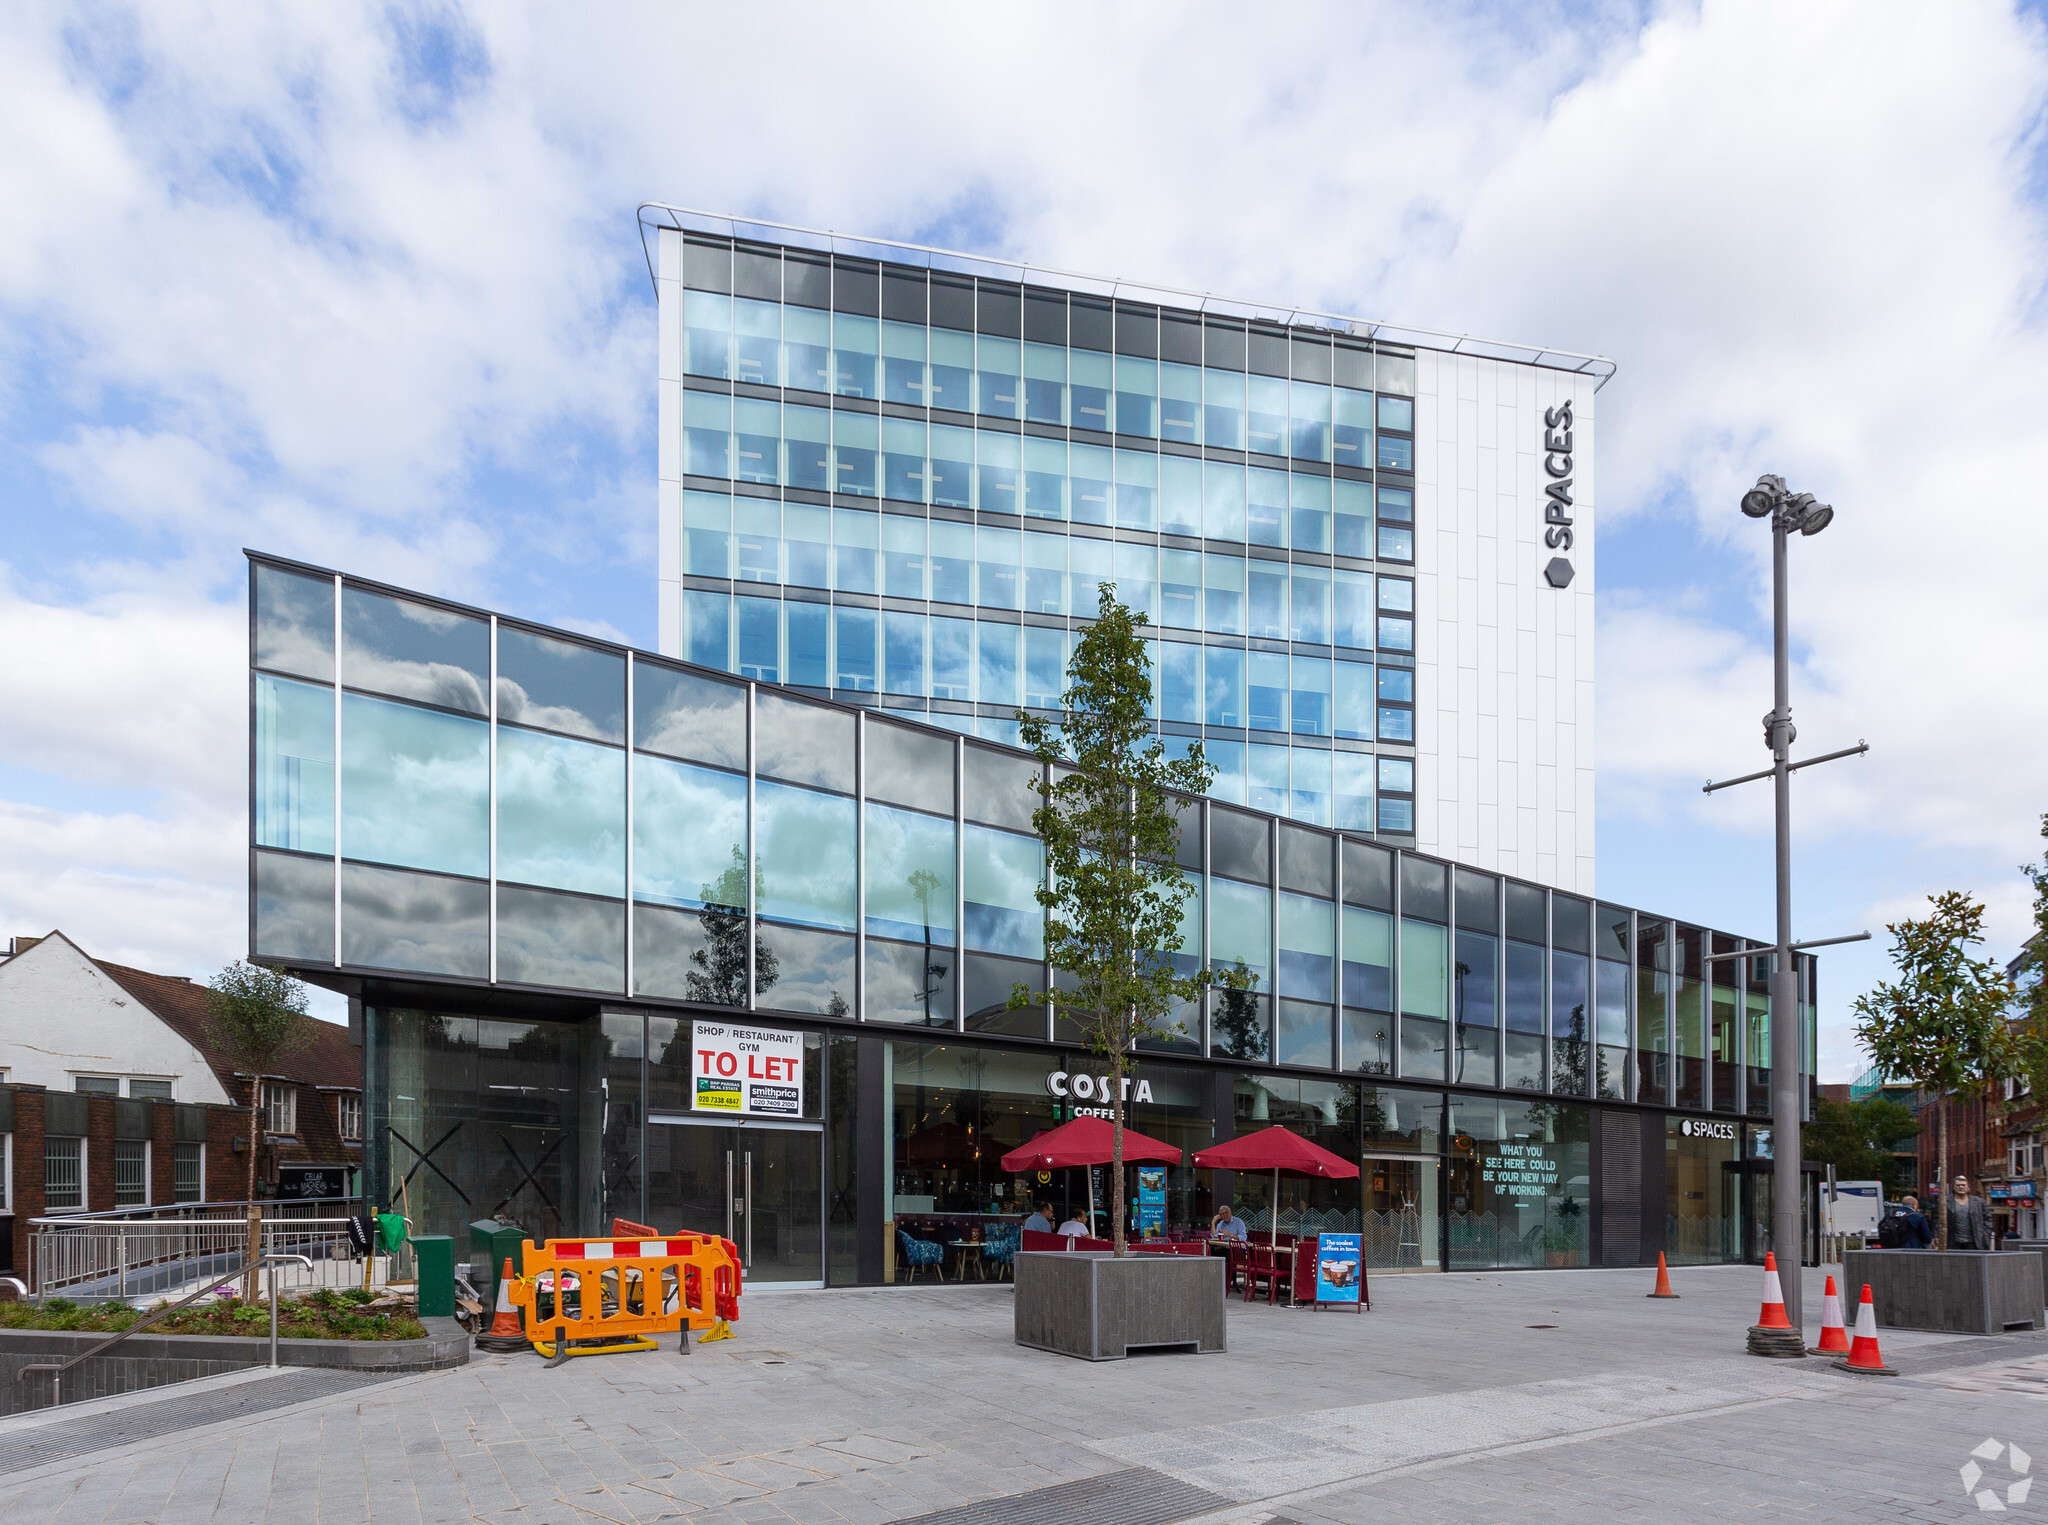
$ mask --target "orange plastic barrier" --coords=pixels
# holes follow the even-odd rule
[[[525,1325],[534,1348],[555,1366],[573,1355],[657,1349],[656,1335],[680,1330],[682,1350],[688,1351],[690,1330],[712,1331],[737,1315],[742,1281],[738,1251],[729,1241],[713,1236],[682,1234],[664,1238],[551,1240],[541,1247],[528,1240],[523,1247],[524,1274],[512,1284],[512,1302],[526,1312]]]

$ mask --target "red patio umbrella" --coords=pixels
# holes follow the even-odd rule
[[[1083,1115],[1040,1135],[1001,1157],[1002,1168],[1014,1172],[1082,1167],[1112,1163],[1113,1125],[1106,1119]],[[1123,1162],[1181,1164],[1184,1158],[1182,1149],[1150,1138],[1126,1127],[1123,1133]],[[1093,1231],[1094,1192],[1092,1174],[1088,1177],[1090,1226]]]
[[[1279,1172],[1331,1179],[1345,1179],[1359,1177],[1360,1167],[1277,1124],[1258,1133],[1235,1139],[1197,1152],[1192,1159],[1196,1167],[1237,1170],[1272,1170],[1274,1175],[1273,1218],[1268,1243],[1277,1246],[1278,1180]]]

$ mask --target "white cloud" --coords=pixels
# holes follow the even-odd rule
[[[39,895],[148,920],[145,901],[69,886],[65,866],[141,885],[182,851],[197,892],[157,919],[196,948],[238,939],[242,767],[215,768],[215,744],[242,745],[238,546],[247,543],[609,634],[628,628],[652,587],[565,582],[647,562],[654,346],[632,205],[658,198],[867,233],[932,236],[1012,257],[1615,354],[1623,371],[1601,397],[1600,514],[1676,564],[1631,596],[1603,571],[1603,831],[1713,833],[1743,854],[1766,826],[1766,795],[1700,797],[1699,779],[1753,768],[1768,691],[1765,537],[1731,511],[1735,493],[1767,466],[1837,503],[1836,526],[1794,549],[1797,719],[1812,748],[1870,737],[1872,757],[1801,777],[1801,840],[1850,862],[1882,835],[1883,872],[1846,871],[1814,898],[1880,911],[1963,876],[2014,934],[2009,865],[2034,852],[2048,702],[2036,668],[2048,620],[2044,472],[2041,202],[2030,182],[2048,64],[2039,23],[1992,5],[1711,3],[1651,10],[1421,10],[1376,5],[1041,7],[1030,18],[923,5],[521,10],[387,12],[365,5],[255,15],[185,3],[0,17],[0,424],[37,510],[10,532],[0,634],[14,660],[0,677],[0,763],[105,799],[18,807],[47,859],[0,861],[0,906],[25,916]],[[440,75],[399,49],[399,27],[436,33]]]

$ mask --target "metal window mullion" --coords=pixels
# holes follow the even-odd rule
[[[955,977],[953,995],[953,1006],[956,1031],[964,1032],[964,965],[966,953],[964,939],[964,759],[965,739],[957,734],[953,738],[954,848],[955,898],[953,928],[953,960]]]
[[[856,927],[855,1012],[858,1019],[865,1021],[865,1001],[867,957],[866,906],[866,793],[865,762],[867,719],[866,710],[856,710],[855,762],[856,846]]]
[[[341,964],[342,913],[341,909],[342,797],[342,731],[341,708],[342,684],[342,622],[343,582],[340,573],[333,578],[334,596],[333,783],[333,961],[337,967]]]
[[[1278,817],[1268,817],[1269,856],[1268,903],[1269,940],[1268,945],[1268,975],[1270,988],[1266,1063],[1277,1064],[1279,1013],[1278,975],[1278,897],[1280,892],[1277,875],[1279,855]],[[1114,361],[1112,361],[1112,381],[1114,381]]]
[[[488,898],[487,902],[488,980],[495,985],[498,979],[497,896],[498,848],[498,617],[494,614],[489,616],[490,647],[488,708],[489,712],[488,777]]]
[[[1333,902],[1335,921],[1333,944],[1334,1005],[1335,1021],[1333,1032],[1334,1067],[1340,1074],[1346,1072],[1346,1054],[1343,1041],[1345,1004],[1344,994],[1345,909],[1344,846],[1347,838],[1340,832],[1334,835],[1335,866],[1333,876]]]
[[[634,653],[628,649],[625,662],[624,787],[625,831],[624,840],[624,978],[623,993],[629,997],[635,993],[636,969],[635,965],[634,878],[634,793],[635,771]]]
[[[1404,1017],[1403,982],[1403,861],[1405,854],[1400,848],[1391,849],[1392,859],[1390,865],[1393,917],[1390,940],[1392,1022],[1390,1026],[1389,1069],[1397,1077],[1406,1078],[1401,1060]]]
[[[1213,913],[1213,877],[1211,873],[1211,801],[1205,796],[1200,803],[1200,817],[1202,840],[1202,898],[1200,936],[1201,942],[1201,966],[1205,971],[1211,967],[1213,943],[1211,932],[1211,921]],[[1213,998],[1206,991],[1200,1004],[1199,1022],[1202,1030],[1198,1037],[1204,1054],[1211,1054]]]
[[[1635,1101],[1637,1097],[1640,1065],[1637,1059],[1638,1003],[1634,965],[1640,914],[1631,908],[1627,914],[1626,957],[1624,985],[1625,1043],[1624,1051],[1625,1061],[1621,1094],[1624,1100]]]
[[[1496,982],[1495,986],[1496,1058],[1497,1089],[1507,1090],[1507,1068],[1505,1055],[1507,978],[1505,953],[1507,937],[1505,878],[1497,875],[1494,880],[1495,918],[1497,933],[1495,940]]]
[[[758,875],[757,781],[756,724],[758,685],[750,681],[745,686],[746,851],[744,855],[746,923],[745,946],[745,988],[742,994],[742,1009],[755,1009],[758,917],[755,889]],[[643,1073],[643,1105],[646,1094],[646,1077]]]
[[[1544,957],[1542,967],[1543,1038],[1545,1061],[1545,1091],[1554,1094],[1558,1093],[1557,1076],[1555,1065],[1554,961],[1556,954],[1554,935],[1554,893],[1544,889],[1545,911]]]

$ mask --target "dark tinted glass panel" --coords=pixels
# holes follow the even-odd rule
[[[851,937],[763,922],[757,927],[757,1008],[851,1017],[854,1010],[854,943]]]
[[[977,328],[984,334],[1012,338],[1019,337],[1021,320],[1019,287],[984,281],[979,284],[977,296]]]
[[[1119,303],[1116,310],[1116,347],[1119,354],[1156,359],[1158,347],[1158,317],[1155,309]]]
[[[779,254],[774,251],[758,251],[742,247],[735,250],[733,271],[734,291],[735,295],[773,302],[779,302],[782,296],[781,263]]]
[[[1282,999],[1279,1003],[1275,1050],[1276,1063],[1329,1068],[1334,1062],[1334,1011],[1329,1005]]]
[[[882,316],[889,320],[923,324],[927,320],[926,278],[922,272],[885,267],[882,276]]]
[[[347,964],[485,979],[488,975],[488,886],[482,883],[344,863],[341,870],[342,961]]]
[[[964,995],[967,1029],[973,1031],[1043,1038],[1046,1032],[1046,1013],[1042,1004],[1011,1010],[1007,1006],[1013,987],[1019,983],[1034,991],[1042,987],[1044,972],[1042,966],[1034,962],[971,954],[964,959]]]
[[[1342,1013],[1340,1067],[1348,1072],[1383,1075],[1392,1073],[1391,1046],[1393,1019],[1383,1012],[1345,1008]]]
[[[758,774],[850,793],[854,785],[854,718],[849,712],[808,704],[764,692],[757,694],[756,719],[757,770]]]
[[[1586,954],[1591,952],[1588,902],[1571,897],[1559,895],[1553,897],[1552,918],[1553,938],[1555,947],[1577,953]]]
[[[784,264],[785,300],[790,303],[817,308],[829,307],[830,287],[830,270],[824,259],[788,253]]]
[[[1262,1061],[1269,1058],[1271,1046],[1271,1003],[1268,997],[1226,989],[1212,993],[1211,1020],[1211,1054],[1220,1056]]]
[[[639,903],[634,906],[634,994],[678,998],[711,1005],[743,1005],[745,993],[746,927],[745,912],[714,906],[688,911]]]
[[[1351,389],[1370,391],[1373,385],[1372,357],[1370,351],[1348,347],[1340,342],[1335,349],[1334,362],[1334,379],[1337,385]]]
[[[1496,939],[1464,930],[1456,934],[1453,973],[1453,996],[1454,1010],[1460,1023],[1491,1028],[1497,1023],[1497,1002]]]
[[[1219,807],[1210,810],[1211,873],[1262,884],[1270,882],[1270,848],[1267,823],[1264,818]]]
[[[267,852],[257,852],[255,882],[256,910],[255,952],[260,956],[331,963],[334,953],[334,866],[331,859],[297,857]]]
[[[1244,371],[1246,358],[1245,330],[1241,324],[1210,320],[1204,324],[1205,346],[1203,364],[1209,367]]]
[[[1072,347],[1109,351],[1113,346],[1113,319],[1109,304],[1076,297],[1071,300],[1069,309],[1070,343]]]
[[[1066,300],[1064,294],[1046,293],[1026,290],[1023,302],[1024,339],[1035,342],[1064,345],[1067,337]]]
[[[543,985],[621,993],[624,981],[624,903],[501,885],[498,890],[497,944],[499,980],[512,983]]]
[[[1278,377],[1287,377],[1289,361],[1287,335],[1283,332],[1264,330],[1254,327],[1249,330],[1247,350],[1248,369],[1253,372]]]
[[[1404,854],[1402,858],[1402,915],[1407,918],[1417,918],[1440,922],[1447,921],[1445,868],[1442,864]]]
[[[920,943],[900,943],[869,937],[867,944],[866,1001],[862,1013],[864,1021],[953,1028],[953,982],[957,957],[950,948],[929,948]]]
[[[872,316],[877,314],[879,302],[878,267],[865,261],[856,261],[835,258],[832,307],[835,311]]]
[[[1544,1031],[1544,955],[1541,946],[1511,939],[1506,945],[1506,983],[1503,1003],[1506,1026],[1513,1031],[1539,1034]]]
[[[1202,333],[1199,320],[1193,316],[1162,312],[1160,327],[1160,357],[1165,361],[1194,365],[1202,364]]]
[[[1167,808],[1174,816],[1179,828],[1175,858],[1178,865],[1197,873],[1201,870],[1202,836],[1201,802],[1177,797],[1168,797]]]
[[[1279,828],[1280,863],[1279,880],[1281,888],[1304,894],[1328,898],[1333,895],[1333,838],[1283,823]]]
[[[974,326],[974,295],[972,283],[935,276],[930,285],[930,320],[933,325],[971,332]]]
[[[1313,382],[1326,383],[1331,379],[1331,348],[1327,341],[1296,335],[1291,341],[1292,359],[1292,374],[1294,378]]]
[[[497,686],[500,719],[609,742],[624,740],[624,656],[500,625]]]
[[[1597,957],[1626,961],[1630,960],[1629,929],[1629,912],[1623,908],[1602,904],[1597,907],[1595,926],[1596,950]]]
[[[946,815],[953,813],[953,771],[954,745],[950,738],[885,722],[870,721],[865,732],[867,797]]]
[[[1392,854],[1385,849],[1346,839],[1343,845],[1344,900],[1351,904],[1389,910],[1393,908],[1392,879]]]
[[[1043,772],[1037,762],[969,744],[964,749],[964,813],[968,819],[1028,832],[1032,829],[1032,815],[1041,802],[1031,786]]]
[[[1498,922],[1497,881],[1491,877],[1460,868],[1455,871],[1456,923],[1459,927],[1484,932],[1495,932]]]
[[[719,292],[729,292],[731,283],[731,246],[724,243],[710,243],[688,238],[684,250],[684,284],[689,288]]]
[[[255,569],[256,632],[254,661],[258,666],[328,681],[334,678],[334,596],[332,579],[307,577],[258,564]]]
[[[643,749],[735,770],[745,770],[745,689],[741,687],[637,660],[634,665],[635,744]]]
[[[489,630],[484,620],[351,587],[344,587],[342,614],[342,679],[347,687],[381,692],[480,715],[488,714]]]
[[[1547,941],[1545,901],[1542,889],[1509,881],[1505,888],[1508,936],[1541,945]]]

